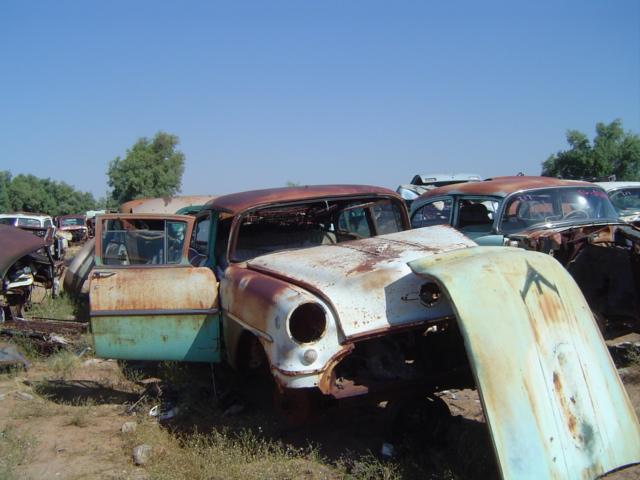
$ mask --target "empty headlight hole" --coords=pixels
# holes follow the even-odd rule
[[[298,342],[303,343],[313,342],[321,338],[326,328],[326,317],[324,309],[318,304],[314,303],[306,303],[297,307],[291,315],[289,319],[289,332],[292,338]]]
[[[432,282],[429,282],[422,285],[419,294],[420,300],[422,304],[428,307],[433,307],[439,302],[442,297],[442,292],[438,285]]]

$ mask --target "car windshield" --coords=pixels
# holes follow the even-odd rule
[[[258,256],[283,250],[306,248],[320,245],[331,244],[405,230],[401,203],[395,200],[374,198],[370,199],[326,200],[272,207],[252,211],[244,215],[239,230],[235,250],[230,257],[235,261],[245,261]]]
[[[617,220],[617,214],[605,192],[598,188],[580,187],[542,189],[518,193],[509,197],[505,206],[500,229],[506,233],[513,233],[543,224],[572,222],[581,223],[606,219],[611,220]]]
[[[84,226],[84,221],[82,218],[76,217],[73,217],[69,218],[65,218],[61,220],[61,226]]]
[[[18,218],[18,226],[29,227],[42,227],[41,222],[39,219],[29,218]]]
[[[640,187],[629,187],[615,190],[609,194],[611,201],[617,210],[621,211],[640,211]]]
[[[9,225],[13,226],[14,225],[16,221],[16,217],[3,217],[5,218],[0,218],[0,224]]]

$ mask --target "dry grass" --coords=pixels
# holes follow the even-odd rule
[[[343,461],[333,465],[324,460],[314,448],[296,449],[278,442],[261,438],[247,430],[236,434],[225,431],[214,431],[209,434],[197,433],[182,437],[176,436],[152,422],[143,421],[134,434],[126,439],[127,452],[135,445],[146,443],[153,446],[153,454],[150,463],[145,467],[153,480],[196,480],[239,479],[243,480],[280,479],[341,479],[346,478],[356,480],[375,479],[392,480],[401,478],[396,465],[381,462],[372,456],[368,456],[355,460]]]
[[[16,473],[17,467],[26,461],[35,445],[34,440],[27,436],[20,436],[12,427],[7,427],[0,431],[0,479],[7,480],[16,480],[19,478],[24,479]]]
[[[48,370],[51,374],[51,379],[64,380],[70,378],[80,365],[80,359],[73,353],[66,350],[60,350],[47,359],[47,364]]]

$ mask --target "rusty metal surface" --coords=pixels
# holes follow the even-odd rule
[[[31,233],[18,228],[4,225],[0,225],[0,278],[4,277],[11,266],[22,257],[39,249],[46,246],[46,242],[41,238]]]
[[[133,200],[122,204],[119,208],[119,212],[124,213],[175,213],[179,210],[186,207],[199,205],[203,205],[215,198],[215,196],[207,195],[194,195],[190,196],[162,197],[157,198]]]
[[[127,310],[137,311],[141,310],[158,311],[156,310],[209,309],[217,307],[217,283],[213,273],[209,268],[187,266],[168,268],[143,268],[130,266],[126,268],[111,268],[103,267],[94,269],[90,281],[90,303],[92,316],[102,311]]]
[[[233,215],[240,213],[248,209],[270,204],[294,202],[337,197],[360,196],[368,195],[374,197],[378,196],[393,197],[401,200],[400,196],[392,190],[381,187],[362,185],[316,185],[312,186],[287,187],[250,191],[231,194],[218,197],[207,204],[204,208],[221,211]]]
[[[616,468],[640,461],[640,426],[588,306],[574,281],[558,262],[544,254],[500,247],[479,247],[413,261],[410,266],[416,273],[439,283],[453,304],[480,394],[503,479],[533,478],[593,479]]]
[[[420,198],[424,199],[453,194],[466,195],[488,195],[500,197],[505,197],[510,194],[522,190],[538,188],[563,187],[577,187],[581,186],[593,188],[599,188],[592,183],[572,180],[565,180],[549,177],[523,176],[514,176],[512,177],[496,177],[495,179],[478,182],[473,182],[463,183],[445,186],[433,189],[423,194]]]
[[[73,258],[71,262],[66,269],[63,282],[63,287],[65,291],[76,295],[81,294],[85,295],[89,293],[88,286],[88,282],[89,274],[95,265],[94,252],[95,254],[95,237],[88,240]]]
[[[260,256],[248,262],[248,268],[286,280],[303,288],[322,295],[328,307],[332,309],[345,338],[353,338],[410,324],[425,321],[427,317],[438,318],[452,314],[449,305],[444,302],[434,308],[427,314],[418,302],[419,279],[410,272],[406,262],[428,255],[474,246],[474,242],[447,225],[407,231],[360,240]]]

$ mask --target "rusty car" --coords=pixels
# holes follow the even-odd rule
[[[621,219],[640,227],[640,182],[633,182],[613,181],[611,182],[596,182],[596,184],[604,189],[609,197],[612,203],[618,212]]]
[[[88,231],[86,215],[77,214],[77,215],[69,214],[71,215],[63,215],[56,218],[56,225],[59,231],[67,234],[70,236],[69,241],[78,243],[86,241],[88,237]]]
[[[50,252],[50,236],[43,238],[18,228],[0,224],[0,278],[2,282],[0,289],[0,311],[2,319],[13,319],[22,317],[25,306],[29,305],[34,286],[38,285],[51,291],[54,296],[59,292],[59,279],[63,267],[62,262],[54,260]]]
[[[207,203],[196,216],[169,214],[108,214],[97,218],[95,261],[89,284],[91,327],[97,356],[127,360],[172,360],[228,364],[243,372],[269,372],[274,381],[277,408],[291,416],[304,416],[316,407],[318,398],[332,401],[379,400],[426,395],[435,408],[443,407],[432,393],[452,387],[477,387],[484,406],[503,478],[589,478],[640,461],[640,426],[593,319],[575,282],[550,256],[518,249],[482,247],[446,224],[412,231],[403,198],[388,189],[368,186],[334,185],[259,190],[220,196]]]
[[[640,230],[621,220],[606,194],[600,187],[592,183],[544,177],[500,177],[486,181],[447,186],[429,191],[414,202],[411,211],[412,226],[416,228],[433,225],[446,224],[451,225],[481,245],[508,245],[551,254],[566,267],[581,288],[604,331],[611,327],[618,332],[620,328],[637,330],[640,325]]]

